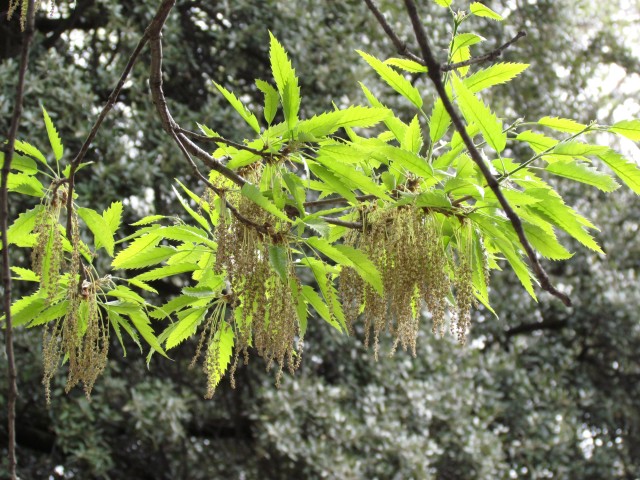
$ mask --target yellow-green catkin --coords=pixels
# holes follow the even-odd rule
[[[469,221],[464,221],[459,232],[456,235],[458,245],[457,254],[457,262],[455,268],[454,283],[456,302],[455,312],[453,321],[451,325],[452,334],[456,335],[460,344],[466,343],[466,336],[471,323],[471,309],[475,302],[473,283],[473,241],[472,226]]]

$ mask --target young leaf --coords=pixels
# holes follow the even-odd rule
[[[547,116],[538,120],[538,124],[542,125],[561,132],[568,133],[578,133],[586,129],[587,126],[574,121],[574,120],[556,117],[551,117]]]
[[[282,281],[286,283],[288,280],[288,261],[287,248],[282,245],[271,245],[268,247],[269,255],[269,260],[271,265],[276,272],[279,276]]]
[[[506,134],[502,130],[502,123],[490,110],[487,106],[465,87],[461,80],[455,75],[452,76],[455,92],[456,90],[458,104],[467,122],[476,124],[487,142],[497,153],[501,153],[504,149],[506,145]]]
[[[448,129],[451,122],[450,116],[447,112],[441,99],[437,98],[434,103],[432,113],[429,119],[429,134],[432,144],[434,144],[440,140],[444,136]]]
[[[426,159],[421,156],[399,148],[390,146],[381,149],[388,159],[401,167],[414,174],[423,178],[432,178],[434,174],[433,169]]]
[[[234,333],[233,329],[227,322],[223,321],[214,335],[213,339],[208,347],[209,351],[207,370],[209,377],[209,383],[211,388],[216,388],[228,368],[229,364],[231,360],[234,343]]]
[[[411,73],[427,73],[428,71],[427,67],[415,61],[407,59],[399,58],[390,58],[386,60],[385,59],[384,63],[401,69]]]
[[[502,21],[503,17],[485,5],[479,2],[473,2],[470,6],[470,12],[474,15],[481,17],[489,18],[498,21]]]
[[[27,325],[27,328],[32,328],[38,326],[40,326],[62,317],[67,313],[68,309],[68,300],[63,300],[63,301],[50,305],[43,310],[38,314],[34,316],[32,321]],[[14,322],[15,324],[15,317]]]
[[[206,230],[210,230],[211,227],[205,218],[194,210],[189,204],[188,201],[183,198],[174,186],[171,186],[175,194],[183,208],[192,218]]]
[[[497,63],[485,69],[476,72],[466,78],[463,82],[470,92],[475,93],[495,85],[506,83],[524,71],[530,65],[521,63]]]
[[[114,238],[110,227],[101,215],[89,208],[78,208],[77,213],[94,235],[96,250],[102,246],[103,246],[109,255],[109,256],[113,257],[114,253]]]
[[[423,144],[422,131],[420,123],[417,115],[415,115],[405,133],[405,136],[402,142],[402,148],[411,152],[415,154],[419,154]]]
[[[7,232],[8,242],[10,244],[14,244],[19,247],[31,247],[34,243],[34,237],[32,234],[38,216],[45,207],[42,205],[38,205],[32,209],[22,213],[18,217],[10,227]]]
[[[604,192],[610,192],[616,190],[620,186],[612,177],[593,168],[584,163],[575,161],[569,162],[558,162],[550,164],[546,167],[546,170],[556,175],[571,179],[579,182],[593,186]]]
[[[48,137],[57,163],[60,160],[63,154],[63,146],[60,138],[58,133],[55,128],[48,113],[43,105],[41,105],[42,110],[46,129]]]
[[[14,266],[10,269],[19,277],[15,278],[18,280],[25,281],[39,282],[39,277],[36,273],[31,270],[24,268]]]
[[[117,269],[120,268],[137,268],[135,267],[129,267],[129,263],[134,261],[140,254],[156,246],[160,242],[161,238],[155,235],[147,234],[136,239],[126,248],[118,253],[112,262],[112,267]]]
[[[613,150],[610,150],[603,154],[599,155],[599,158],[611,168],[614,172],[631,190],[640,195],[640,169],[636,163],[627,159]]]
[[[309,168],[313,174],[323,182],[323,187],[328,186],[323,191],[329,190],[329,193],[337,193],[347,200],[352,204],[357,204],[358,202],[352,189],[348,187],[339,177],[339,176],[330,171],[322,165],[315,163],[309,163]]]
[[[611,132],[622,135],[627,138],[635,142],[640,141],[640,119],[636,119],[632,120],[624,120],[616,123],[608,129]]]
[[[240,100],[231,92],[217,83],[213,82],[216,87],[233,107],[254,131],[259,134],[260,133],[260,129],[258,121],[254,114],[248,110]]]
[[[123,210],[123,206],[122,202],[118,201],[112,203],[108,209],[103,212],[102,216],[104,220],[108,226],[112,234],[116,235],[115,234],[119,228],[121,222]]]
[[[276,85],[282,101],[284,116],[289,130],[293,130],[298,120],[298,115],[300,104],[300,90],[298,84],[298,80],[286,53],[282,46],[273,35],[269,31],[270,39],[270,59],[272,71]]]
[[[160,267],[144,273],[140,274],[132,279],[145,282],[147,281],[158,280],[171,276],[198,270],[200,267],[195,264],[188,264],[179,264]]]
[[[177,251],[175,247],[169,246],[159,246],[146,249],[128,260],[126,263],[118,268],[129,269],[138,269],[147,267],[158,264],[166,260],[175,255]]]
[[[168,350],[173,348],[188,338],[195,334],[198,326],[204,319],[208,310],[207,308],[193,308],[186,316],[180,319],[165,342],[165,348]]]
[[[262,80],[256,80],[256,85],[259,90],[264,93],[265,104],[263,113],[265,118],[266,122],[270,125],[275,117],[279,103],[279,96],[277,90],[273,86],[266,82]]]
[[[372,108],[361,106],[352,106],[343,110],[337,110],[330,112],[326,112],[299,123],[298,128],[299,133],[306,133],[318,137],[323,137],[333,133],[341,128],[352,127],[371,127],[386,119],[391,113],[387,108]]]
[[[162,348],[150,325],[149,319],[144,311],[140,308],[138,309],[129,309],[126,313],[139,333],[151,347],[151,348],[167,358],[169,358]]]
[[[450,6],[452,2],[452,0],[434,0],[434,2],[438,5],[446,8]]]
[[[335,321],[327,305],[312,287],[305,285],[302,288],[302,295],[307,302],[312,305],[318,314],[328,323],[337,330],[342,333],[342,329],[339,323]]]
[[[278,209],[271,201],[264,196],[256,186],[246,183],[241,190],[241,194],[258,205],[259,206],[276,217],[287,222],[291,222],[291,221],[282,210]]]
[[[419,109],[423,106],[423,101],[418,89],[412,85],[410,81],[387,65],[378,59],[364,52],[358,50],[358,52],[362,57],[379,75],[383,80],[391,86],[394,90],[407,99]]]
[[[25,141],[23,141],[16,139],[14,148],[17,151],[35,158],[40,161],[47,166],[47,161],[45,156],[34,146]]]
[[[377,197],[389,200],[390,198],[384,190],[376,183],[367,176],[352,167],[338,163],[327,157],[318,157],[314,160],[326,168],[331,171],[353,189],[360,189],[363,193],[376,195]]]
[[[32,159],[28,157],[17,154],[14,154],[11,165],[11,170],[15,170],[19,171],[28,175],[35,175],[38,171],[36,162]],[[0,168],[4,166],[4,153],[0,151]]]

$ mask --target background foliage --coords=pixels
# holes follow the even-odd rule
[[[187,368],[192,352],[184,347],[171,362],[153,362],[149,372],[136,354],[121,359],[115,345],[106,375],[97,382],[91,404],[78,391],[64,396],[62,384],[56,385],[51,409],[45,409],[40,380],[40,335],[22,329],[17,336],[21,394],[18,413],[21,476],[45,479],[59,465],[78,478],[209,478],[222,474],[242,478],[488,478],[636,478],[640,473],[639,365],[635,357],[640,338],[638,278],[640,244],[636,238],[640,213],[637,197],[623,190],[607,197],[577,188],[568,196],[603,229],[598,239],[608,257],[579,250],[570,262],[553,264],[552,273],[570,288],[576,305],[568,310],[544,296],[538,305],[525,298],[509,272],[493,277],[492,301],[501,319],[477,316],[467,348],[425,334],[420,337],[417,360],[403,353],[374,363],[357,336],[342,338],[323,325],[309,326],[304,366],[277,391],[259,361],[239,370],[236,391],[223,384],[212,401],[202,401],[202,375]],[[262,95],[253,88],[253,78],[269,78],[267,26],[287,48],[304,85],[304,107],[313,112],[330,107],[331,100],[362,101],[356,80],[368,74],[365,63],[357,60],[356,47],[388,57],[394,54],[361,2],[301,1],[180,2],[165,29],[166,92],[177,120],[187,127],[196,119],[233,138],[244,138],[236,114],[211,90],[211,78],[259,104]],[[508,59],[533,64],[517,82],[495,91],[505,110],[516,106],[534,119],[549,114],[610,123],[623,98],[631,98],[639,64],[624,34],[639,7],[635,4],[622,16],[620,6],[597,7],[589,2],[492,2],[495,11],[512,10],[507,26],[484,22],[478,25],[485,37],[499,45],[523,27],[529,37],[506,55]],[[23,130],[33,132],[33,143],[47,145],[41,129],[39,99],[47,105],[68,150],[76,151],[154,9],[144,2],[110,2],[94,0],[75,7],[62,2],[51,17],[41,13],[32,60]],[[189,177],[176,151],[161,134],[146,86],[147,68],[140,63],[94,145],[95,167],[81,171],[78,189],[99,210],[116,198],[128,198],[130,223],[145,213],[175,213],[171,179]],[[0,25],[5,42],[0,46],[0,125],[6,131],[16,68],[16,23]],[[446,22],[431,2],[423,2],[434,44],[446,45]],[[626,104],[625,116],[638,116],[638,105]],[[380,4],[394,19],[395,1]],[[611,72],[620,76],[620,88],[612,88]],[[166,284],[163,294],[176,293],[176,285]]]

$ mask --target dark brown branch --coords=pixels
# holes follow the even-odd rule
[[[0,187],[0,234],[2,241],[2,279],[4,291],[3,298],[3,303],[5,314],[5,344],[7,359],[7,374],[8,378],[7,399],[8,441],[8,471],[10,480],[16,480],[17,476],[16,472],[17,466],[15,437],[17,389],[17,374],[13,341],[13,329],[11,313],[11,299],[12,283],[10,265],[8,235],[8,220],[9,214],[8,201],[8,178],[15,149],[15,142],[22,114],[26,72],[28,64],[29,53],[34,31],[34,0],[28,0],[27,11],[27,17],[21,54],[17,85],[15,96],[15,105],[4,151],[4,163],[1,170]]]
[[[362,223],[358,222],[351,222],[338,219],[326,216],[319,217],[327,223],[332,224],[338,226],[342,226],[347,228],[354,229],[362,231],[364,227]]]
[[[146,31],[131,55],[127,64],[116,86],[111,93],[105,105],[100,113],[87,138],[76,156],[71,163],[69,175],[67,201],[67,215],[66,234],[71,242],[72,233],[73,199],[73,192],[75,184],[75,173],[85,157],[89,148],[102,124],[107,115],[114,106],[127,78],[136,62],[144,46],[148,40],[148,35]],[[156,15],[156,19],[163,11],[164,2]]]
[[[434,85],[439,96],[456,129],[460,134],[471,157],[478,166],[486,180],[487,184],[492,190],[512,225],[530,261],[536,277],[544,290],[557,297],[567,306],[572,305],[569,297],[555,288],[540,263],[524,232],[521,220],[512,208],[502,193],[499,183],[488,168],[467,132],[464,123],[454,107],[446,92],[441,76],[441,66],[434,57],[428,41],[414,1],[410,0],[403,0],[411,21],[415,36],[421,51],[424,62],[428,69],[428,75]],[[391,28],[385,20],[381,24],[386,33]],[[390,37],[395,45],[398,38],[394,32]],[[368,5],[372,4],[370,0],[365,0]]]
[[[477,64],[494,61],[501,56],[504,50],[505,50],[518,41],[522,37],[526,36],[526,32],[520,30],[517,35],[504,44],[485,54],[477,56],[465,61],[443,65],[439,68],[442,72],[446,72],[458,69],[464,67]]]

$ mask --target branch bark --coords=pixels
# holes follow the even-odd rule
[[[34,6],[35,0],[27,0],[28,4],[23,46],[22,47],[17,85],[15,97],[15,105],[4,151],[5,155],[1,173],[0,186],[0,225],[2,244],[2,275],[4,292],[3,303],[5,314],[5,344],[7,359],[8,379],[7,402],[8,434],[8,473],[11,480],[17,480],[17,465],[15,436],[15,428],[17,392],[17,374],[13,341],[13,329],[11,313],[11,298],[12,284],[8,243],[8,220],[9,214],[8,201],[8,178],[15,149],[15,142],[20,121],[22,114],[26,72],[28,64],[29,53],[34,31]]]
[[[433,54],[415,4],[414,0],[404,0],[405,4],[424,62],[428,69],[428,76],[434,85],[435,89],[452,121],[453,125],[460,135],[473,161],[477,164],[485,179],[487,184],[498,200],[502,208],[512,225],[524,250],[528,257],[536,277],[540,283],[541,288],[558,298],[567,306],[572,305],[569,297],[555,288],[539,261],[533,249],[527,239],[520,219],[508,202],[502,192],[499,183],[483,160],[481,155],[466,130],[465,125],[446,92],[442,77],[442,67]],[[398,37],[383,16],[376,14],[375,10],[372,11],[398,49]],[[372,0],[365,0],[371,10]],[[404,45],[401,41],[399,45]]]

